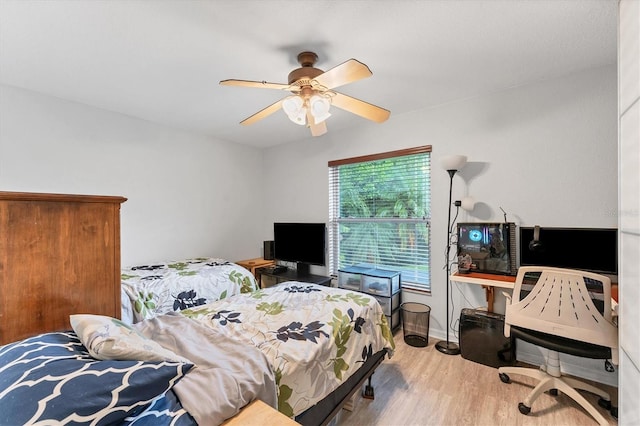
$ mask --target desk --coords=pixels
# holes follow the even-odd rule
[[[450,275],[450,281],[463,283],[481,285],[485,290],[487,305],[487,312],[493,312],[495,293],[495,288],[502,288],[512,290],[514,287],[516,276],[490,274],[473,272],[465,274],[461,274],[456,272]],[[618,287],[617,283],[612,283],[612,306],[617,316],[618,294]]]
[[[473,272],[465,274],[456,273],[450,275],[450,281],[464,283],[480,285],[485,289],[487,304],[487,312],[493,312],[495,296],[495,287],[512,290],[514,287],[516,276],[481,273]]]

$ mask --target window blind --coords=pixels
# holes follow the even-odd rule
[[[329,162],[329,268],[331,274],[337,274],[339,269],[354,265],[375,267],[402,272],[403,285],[411,285],[430,290],[430,159],[431,145],[415,148]]]

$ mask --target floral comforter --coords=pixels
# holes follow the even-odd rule
[[[219,258],[196,258],[181,261],[135,266],[122,269],[121,279],[122,289],[122,320],[128,323],[138,322],[158,315],[202,305],[241,293],[249,293],[259,288],[254,276],[246,269],[238,265]]]
[[[185,310],[181,314],[198,321],[221,335],[255,346],[266,356],[275,374],[278,393],[278,410],[291,417],[296,416],[315,404],[335,389],[350,376],[373,354],[386,348],[390,357],[395,347],[392,334],[380,305],[374,298],[361,293],[300,282],[285,282],[273,287]]]
[[[252,400],[260,399],[291,417],[299,415],[334,390],[375,353],[384,350],[391,356],[394,348],[393,337],[380,306],[373,297],[345,290],[297,282],[287,282],[271,288],[243,294],[169,315],[163,315],[129,326],[116,319],[92,315],[78,315],[73,322],[80,331],[47,333],[0,347],[0,424],[46,424],[76,422],[97,424],[186,426],[218,424],[232,416]],[[96,350],[98,344],[103,356],[110,350],[110,357],[98,359],[91,356],[89,347]]]

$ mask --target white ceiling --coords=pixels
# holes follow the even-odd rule
[[[219,86],[218,81],[231,78],[286,83],[288,73],[298,66],[295,56],[303,50],[313,50],[320,56],[316,67],[327,70],[353,57],[368,65],[374,76],[342,87],[338,91],[391,110],[391,118],[407,112],[616,62],[617,0],[323,0],[0,0],[0,83],[31,90],[241,144],[266,147],[310,137],[308,130],[289,121],[280,111],[248,127],[237,123],[288,94],[275,90]],[[333,116],[327,121],[329,131],[352,126],[383,126],[332,107]]]

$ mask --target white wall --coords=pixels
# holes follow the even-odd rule
[[[263,199],[263,238],[270,238],[273,221],[290,220],[328,221],[328,184],[327,161],[429,144],[433,146],[432,199],[432,249],[431,270],[432,292],[429,296],[404,292],[403,299],[431,305],[430,336],[444,339],[446,318],[445,259],[448,188],[448,174],[438,166],[441,157],[452,154],[466,154],[470,162],[454,179],[454,200],[470,194],[479,202],[472,215],[462,214],[458,221],[504,220],[500,207],[508,213],[507,219],[521,226],[617,227],[617,112],[616,65],[611,65],[496,93],[397,116],[382,124],[371,123],[353,130],[332,131],[329,119],[329,132],[325,136],[265,150],[265,163],[272,165],[265,170],[263,181],[266,186],[279,189],[277,200]],[[450,317],[457,319],[461,308],[486,306],[484,291],[478,286],[453,284],[452,299],[455,305]],[[500,296],[495,304],[504,305],[504,299]]]
[[[260,256],[260,242],[255,239],[259,231],[260,211],[256,209],[262,171],[261,152],[257,149],[213,140],[122,115],[6,86],[0,86],[0,190],[11,191],[117,195],[129,198],[121,208],[122,265],[127,265],[197,256],[217,256],[233,260]]]

